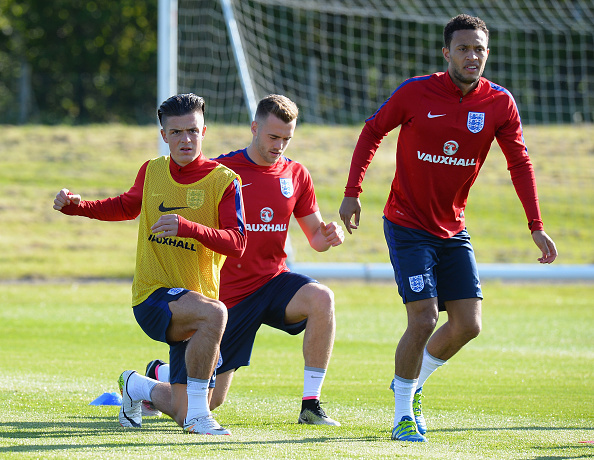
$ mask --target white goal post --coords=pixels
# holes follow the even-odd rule
[[[157,108],[164,101],[177,93],[177,83],[178,75],[177,71],[178,57],[178,0],[159,0],[158,7],[158,56],[157,82],[158,86],[157,91]],[[168,147],[159,134],[158,142],[160,155],[169,155]]]

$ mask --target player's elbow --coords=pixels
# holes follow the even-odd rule
[[[231,251],[227,254],[228,257],[235,258],[241,258],[245,250],[245,248],[241,249],[239,249]]]
[[[224,253],[225,256],[235,258],[240,258],[243,254],[246,248],[247,244],[247,236],[245,233],[235,229],[234,229],[228,234],[232,235],[228,241],[229,243]]]
[[[234,251],[234,255],[230,256],[233,257],[238,258],[242,256],[247,246],[247,235],[243,232],[237,232],[236,246]]]

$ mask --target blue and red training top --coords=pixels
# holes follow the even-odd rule
[[[523,206],[532,232],[543,229],[533,168],[523,138],[520,116],[512,95],[504,88],[481,77],[477,87],[464,96],[446,72],[411,78],[402,83],[372,116],[366,120],[353,154],[345,195],[349,197],[358,197],[362,191],[361,187],[366,170],[383,138],[396,127],[401,126],[396,150],[396,170],[384,212],[385,217],[397,225],[423,230],[442,238],[451,237],[465,228],[464,212],[469,192],[486,158],[493,140],[497,140],[505,156],[513,184]]]
[[[226,304],[227,308],[231,308],[278,275],[289,270],[286,264],[287,255],[285,249],[291,215],[298,219],[311,215],[319,210],[311,175],[305,166],[282,155],[273,165],[259,165],[252,161],[245,148],[217,157],[216,161],[231,169],[241,177],[245,211],[245,224],[248,235],[245,251],[241,257],[227,259],[221,270],[221,279],[220,300]]]

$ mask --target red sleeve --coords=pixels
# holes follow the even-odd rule
[[[513,185],[518,196],[521,202],[528,220],[528,227],[532,232],[544,229],[540,211],[536,182],[533,166],[528,155],[526,146],[524,142],[521,123],[517,107],[511,96],[508,101],[508,116],[506,121],[496,133],[497,141],[501,148],[506,158]]]
[[[121,195],[101,200],[90,201],[84,200],[79,203],[79,205],[71,204],[62,208],[61,212],[68,215],[72,215],[83,216],[104,221],[114,221],[133,220],[140,214],[142,201],[144,183],[148,161],[141,166],[134,184],[129,191]]]
[[[180,216],[179,217],[178,236],[185,238],[193,238],[208,248],[218,253],[231,257],[241,257],[245,249],[247,241],[244,220],[244,210],[240,184],[237,178],[225,191],[219,206],[219,225],[220,229],[214,229],[198,223],[190,221]]]
[[[304,217],[312,214],[318,211],[319,207],[317,201],[313,181],[309,172],[302,164],[298,172],[299,176],[296,182],[299,188],[299,195],[294,208],[293,213],[296,218]]]
[[[528,221],[528,226],[531,232],[543,230],[544,226],[541,217],[539,206],[536,183],[535,176],[532,164],[529,159],[526,163],[509,169],[513,185],[520,200],[524,208]]]
[[[350,169],[344,196],[349,197],[358,197],[362,191],[361,185],[368,167],[384,137],[398,126],[406,122],[411,115],[407,115],[406,108],[415,97],[414,89],[410,79],[401,84],[392,94],[388,100],[366,121],[358,140],[352,157]]]
[[[362,184],[366,171],[372,160],[385,134],[379,133],[375,131],[366,123],[361,132],[352,157],[350,169],[344,196],[347,197],[358,197],[362,192]]]

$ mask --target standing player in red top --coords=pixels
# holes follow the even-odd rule
[[[217,371],[217,378],[211,401],[211,410],[223,403],[230,387],[235,370],[249,364],[256,334],[262,323],[294,335],[304,330],[303,353],[305,362],[302,407],[298,422],[308,424],[341,425],[325,414],[319,403],[320,394],[332,350],[335,332],[334,297],[330,289],[307,276],[291,272],[286,264],[285,246],[290,219],[293,214],[312,247],[320,253],[340,244],[344,241],[343,229],[334,222],[325,225],[320,214],[310,174],[304,166],[283,156],[294,134],[298,113],[297,105],[285,96],[269,95],[260,101],[251,128],[253,140],[247,148],[223,155],[215,160],[239,174],[242,179],[248,242],[242,258],[228,258],[222,269],[220,298],[228,307],[228,322],[221,344],[222,365]],[[147,375],[154,376],[153,364],[156,360],[147,365]]]
[[[401,126],[397,144],[395,176],[384,212],[384,230],[399,292],[407,308],[408,324],[396,350],[394,379],[391,386],[395,394],[395,414],[392,440],[425,441],[426,426],[421,409],[422,386],[430,374],[454,355],[481,331],[481,288],[470,238],[465,228],[464,214],[468,193],[486,157],[493,139],[497,139],[506,158],[514,187],[526,213],[533,240],[542,253],[540,263],[552,263],[557,255],[555,244],[544,231],[539,209],[534,172],[524,144],[520,119],[514,99],[509,91],[481,77],[488,55],[488,30],[482,19],[460,14],[445,25],[443,55],[448,64],[447,72],[408,79],[400,85],[374,115],[367,119],[353,154],[345,195],[339,212],[349,234],[358,227],[361,210],[359,197],[365,172],[382,139],[397,126]],[[440,310],[448,312],[448,321],[434,333]]]
[[[63,188],[54,199],[54,209],[68,215],[77,215],[107,221],[133,220],[140,214],[136,264],[132,293],[133,314],[143,331],[151,338],[170,344],[171,385],[166,388],[132,370],[125,371],[118,380],[123,400],[119,416],[120,425],[139,428],[142,422],[141,400],[159,401],[168,407],[168,413],[188,433],[219,435],[231,434],[214,420],[209,409],[209,383],[219,356],[219,344],[227,321],[227,308],[218,300],[220,267],[227,256],[241,256],[246,244],[240,181],[236,173],[221,165],[204,157],[200,149],[206,130],[204,122],[204,100],[194,94],[181,94],[167,99],[158,109],[162,138],[169,144],[170,155],[147,161],[141,166],[131,190],[119,196],[95,201],[85,201]]]

